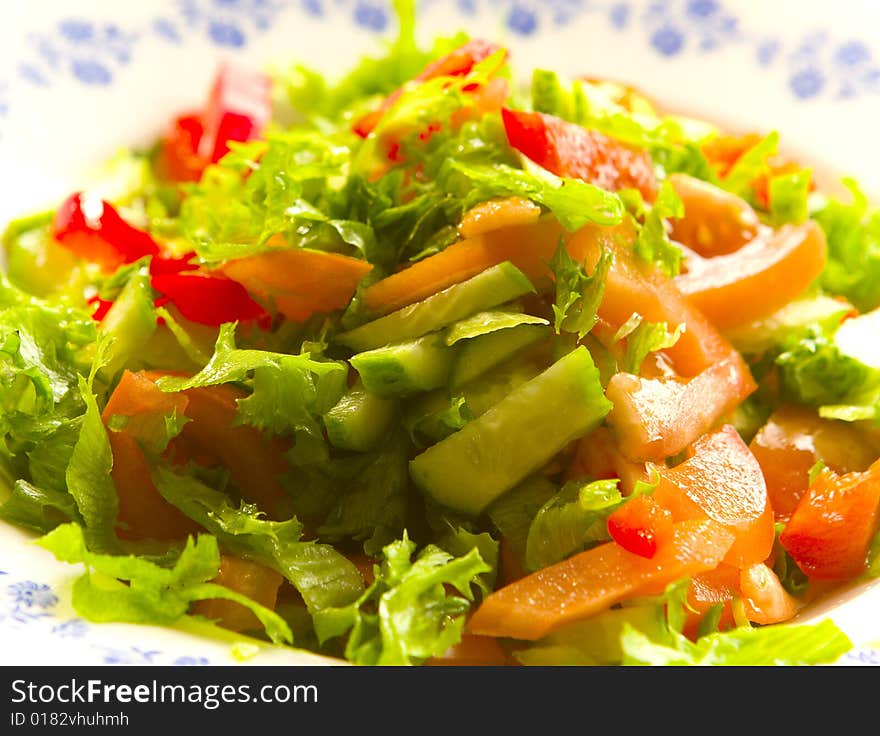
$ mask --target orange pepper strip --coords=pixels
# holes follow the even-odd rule
[[[445,249],[371,285],[364,290],[363,303],[370,312],[384,314],[424,299],[450,286],[472,277],[490,267],[509,260],[521,270],[534,282],[539,279],[546,279],[549,274],[547,263],[554,253],[563,230],[554,218],[545,218],[534,224],[512,226],[481,233],[453,244]]]
[[[229,385],[188,389],[184,392],[189,401],[186,414],[192,421],[184,425],[181,436],[215,455],[220,463],[229,469],[232,479],[249,499],[255,502],[272,518],[281,518],[286,510],[283,505],[290,499],[277,478],[289,468],[281,445],[270,441],[256,428],[245,425],[234,426],[237,410],[237,400],[245,397],[246,393]]]
[[[315,313],[332,311],[346,307],[353,296],[359,282],[372,268],[371,264],[364,260],[339,254],[306,249],[274,249],[263,253],[229,261],[220,266],[219,270],[231,279],[240,283],[253,295],[267,301],[274,301],[278,310],[289,319],[303,320]]]
[[[468,622],[468,630],[474,634],[530,640],[536,640],[568,623],[589,617],[628,597],[659,592],[670,582],[717,566],[733,542],[733,535],[715,522],[702,520],[676,522],[671,540],[659,548],[653,558],[648,559],[627,551],[614,542],[605,543],[529,575],[496,591],[487,597]]]
[[[707,518],[721,525],[735,535],[735,541],[725,556],[724,561],[740,568],[765,560],[771,552],[775,536],[772,511],[760,467],[746,445],[732,426],[726,425],[711,434],[704,436],[693,445],[693,456],[673,468],[664,468],[659,471],[660,481],[652,496],[656,501],[670,510],[677,520]]]
[[[821,227],[813,220],[800,225],[786,225],[775,231],[764,229],[758,236],[735,252],[710,258],[702,258],[694,253],[686,260],[688,271],[675,277],[674,281],[679,290],[720,329],[732,328],[770,315],[804,292],[822,272],[826,259],[827,243]]]
[[[222,555],[220,570],[212,582],[244,595],[270,609],[274,609],[277,599],[278,591],[284,578],[277,572],[257,563],[236,557]],[[191,614],[204,616],[216,621],[220,626],[235,631],[244,631],[259,630],[262,626],[254,613],[237,602],[224,599],[206,599],[194,602],[190,609]]]
[[[199,526],[161,496],[151,480],[149,466],[139,443],[138,424],[153,418],[160,420],[176,410],[182,416],[189,402],[184,395],[163,393],[145,374],[125,371],[110,397],[101,417],[107,426],[114,415],[128,417],[128,423],[119,431],[108,430],[108,437],[113,456],[111,475],[118,492],[119,500],[118,521],[120,525],[119,536],[124,539],[181,539],[200,530]]]

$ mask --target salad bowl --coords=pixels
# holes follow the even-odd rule
[[[667,110],[715,122],[734,132],[781,132],[784,153],[812,166],[821,187],[842,192],[842,177],[853,177],[870,196],[880,194],[880,157],[874,144],[880,110],[880,14],[872,0],[841,0],[829,24],[827,3],[816,0],[780,0],[771,4],[746,0],[424,0],[418,4],[418,35],[426,44],[436,35],[463,31],[507,46],[518,71],[541,67],[576,76],[609,79],[632,86]],[[267,69],[284,69],[299,61],[332,77],[341,75],[365,55],[378,54],[395,34],[397,21],[392,5],[384,0],[156,0],[126,4],[105,0],[35,0],[15,5],[0,30],[0,169],[6,177],[0,204],[0,226],[23,214],[55,206],[73,191],[101,178],[103,162],[125,149],[150,147],[172,117],[200,105],[218,67],[226,61]],[[34,535],[0,522],[0,648],[3,664],[277,664],[308,665],[337,664],[335,660],[192,623],[169,627],[86,621],[70,606],[71,588],[79,572],[32,543]],[[805,623],[830,617],[856,645],[838,664],[880,664],[880,587],[867,581],[839,591],[799,614]]]

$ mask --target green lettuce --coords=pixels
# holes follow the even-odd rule
[[[457,559],[433,545],[427,546],[413,559],[416,546],[406,535],[401,539],[384,547],[382,565],[376,567],[376,579],[358,600],[348,606],[321,611],[315,617],[315,628],[321,642],[348,634],[345,650],[345,657],[357,665],[407,665],[418,664],[431,657],[440,655],[460,640],[465,621],[464,616],[470,607],[477,576],[489,570],[476,548]],[[446,592],[449,585],[459,594]]]
[[[666,227],[666,219],[671,218],[681,218],[684,214],[684,205],[672,185],[666,180],[661,186],[655,201],[647,213],[633,247],[636,254],[649,263],[655,263],[667,276],[672,277],[680,273],[681,249],[670,240]]]
[[[826,235],[828,246],[828,258],[820,280],[823,288],[832,294],[844,296],[861,312],[866,312],[880,306],[880,210],[870,206],[867,198],[854,180],[846,178],[843,183],[849,190],[851,199],[850,203],[834,198],[827,198],[822,205],[811,212],[811,216],[822,228]]]
[[[364,585],[360,574],[351,562],[329,545],[302,540],[303,526],[296,518],[285,521],[265,520],[255,505],[244,503],[239,509],[232,505],[228,496],[209,487],[194,477],[180,475],[160,466],[154,476],[155,485],[163,497],[212,533],[225,547],[274,569],[288,579],[300,593],[310,611],[314,612],[328,607],[348,604],[360,595]]]
[[[530,524],[526,543],[525,562],[527,570],[534,571],[558,562],[575,553],[595,544],[609,539],[606,522],[609,514],[623,503],[623,498],[618,488],[618,479],[587,482],[570,481],[542,506]]]
[[[557,333],[564,331],[577,334],[580,340],[595,326],[598,317],[597,312],[604,293],[606,278],[611,265],[611,256],[603,250],[592,274],[588,274],[584,265],[577,262],[567,251],[564,241],[561,240],[549,264],[555,278],[555,300],[552,306],[554,317],[554,327]]]
[[[51,552],[60,560],[72,564],[85,563],[87,572],[74,582],[72,600],[75,610],[86,619],[100,622],[115,621],[167,625],[174,625],[186,614],[191,603],[198,600],[222,598],[244,605],[254,613],[263,625],[268,636],[276,643],[292,643],[292,635],[288,626],[277,614],[252,600],[223,586],[208,582],[219,574],[220,554],[216,539],[208,535],[200,535],[194,539],[190,537],[172,567],[162,567],[142,557],[99,554],[89,551],[83,531],[78,524],[70,523],[58,527],[35,542]]]
[[[322,425],[320,417],[337,403],[345,391],[347,374],[347,365],[336,361],[320,361],[312,359],[309,353],[294,355],[251,349],[237,349],[234,340],[235,324],[227,323],[220,328],[213,355],[201,371],[189,378],[165,376],[156,383],[163,391],[174,392],[196,387],[217,385],[232,382],[241,382],[251,389],[251,393],[238,402],[237,416],[240,421],[273,434],[293,434],[304,443],[322,441]]]

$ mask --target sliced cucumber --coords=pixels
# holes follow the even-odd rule
[[[132,275],[107,313],[101,324],[101,332],[111,335],[112,341],[108,349],[107,360],[100,372],[107,377],[112,377],[129,362],[132,357],[140,352],[156,330],[156,314],[148,274],[145,268]]]
[[[323,418],[329,441],[337,448],[363,452],[375,449],[385,436],[395,414],[397,404],[395,400],[382,398],[366,390],[359,380],[355,385],[350,388],[338,403],[325,414]]]
[[[447,383],[456,348],[445,345],[442,333],[433,333],[416,339],[356,354],[350,359],[350,363],[358,372],[365,389],[383,398],[403,397],[438,388]]]
[[[612,406],[603,393],[598,372],[587,348],[578,347],[535,378],[520,386],[477,419],[467,424],[459,431],[426,450],[410,462],[410,474],[416,485],[441,504],[466,514],[477,515],[495,499],[542,466],[574,439],[584,435],[600,423]]]
[[[548,326],[537,324],[522,324],[517,326],[492,332],[463,341],[452,368],[450,379],[450,385],[453,390],[484,374],[491,369],[503,363],[528,346],[533,345],[548,337],[553,330]]]
[[[503,262],[486,270],[466,281],[454,285],[423,300],[344,333],[336,338],[337,342],[356,351],[365,351],[415,338],[438,330],[475,313],[489,309],[534,291],[534,287],[526,276],[509,262]]]

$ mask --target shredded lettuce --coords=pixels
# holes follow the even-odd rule
[[[578,339],[582,339],[596,325],[598,308],[604,295],[605,283],[611,264],[611,256],[605,251],[601,254],[592,274],[588,274],[584,264],[579,264],[568,252],[562,238],[549,265],[554,275],[555,283],[555,301],[552,307],[554,316],[554,328],[558,335],[562,331],[578,334]]]
[[[684,206],[676,191],[668,181],[663,181],[655,201],[648,211],[633,247],[636,254],[649,263],[655,263],[667,276],[672,277],[680,273],[681,249],[670,240],[665,221],[669,218],[681,218],[684,214]]]
[[[866,312],[880,306],[880,209],[870,207],[867,198],[854,180],[847,178],[843,182],[850,192],[851,202],[847,203],[835,198],[829,198],[817,209],[811,212],[811,217],[818,222],[826,234],[828,245],[828,259],[821,277],[821,284],[829,293],[845,297],[861,312]]]
[[[376,567],[376,579],[360,598],[349,606],[321,611],[315,617],[315,627],[321,642],[349,633],[344,653],[346,658],[357,665],[407,665],[418,664],[433,656],[439,656],[460,640],[465,620],[464,615],[469,609],[477,576],[490,570],[475,547],[464,556],[456,557],[430,544],[413,558],[417,546],[405,534],[402,539],[394,542],[384,548],[382,565]],[[452,586],[458,594],[448,593],[445,586]]]
[[[809,218],[809,195],[812,173],[811,169],[802,169],[796,172],[772,177],[769,184],[770,218],[774,225],[793,224],[801,224]]]
[[[355,566],[330,545],[302,541],[303,525],[295,518],[285,521],[270,521],[263,518],[256,506],[244,503],[240,508],[234,507],[226,494],[214,490],[192,476],[178,475],[165,468],[159,468],[155,475],[156,486],[163,497],[212,533],[225,545],[244,556],[250,557],[276,570],[287,578],[301,594],[310,611],[315,612],[331,606],[345,605],[358,596],[363,588],[363,582]]]
[[[242,382],[251,389],[250,395],[238,401],[238,417],[242,422],[267,431],[271,434],[295,434],[299,440],[305,443],[322,440],[322,425],[319,418],[340,400],[346,388],[347,368],[342,362],[313,360],[308,353],[293,355],[250,349],[237,349],[234,340],[235,324],[227,323],[220,328],[213,356],[200,372],[189,378],[168,376],[161,378],[157,383],[163,391],[174,392],[196,387],[217,385],[230,382]]]
[[[78,524],[70,523],[58,527],[35,542],[52,553],[60,560],[71,564],[85,563],[87,572],[74,582],[72,600],[75,611],[89,620],[174,625],[185,615],[193,601],[220,598],[233,601],[249,608],[264,626],[268,636],[276,643],[292,643],[292,635],[288,626],[277,614],[243,595],[209,581],[219,573],[220,555],[216,540],[208,534],[189,539],[172,567],[162,567],[142,557],[99,554],[90,551],[83,531]]]
[[[525,559],[526,568],[532,572],[560,561],[573,554],[595,544],[609,539],[606,523],[608,515],[624,501],[616,479],[587,482],[570,481],[540,508],[530,525],[526,542]]]

